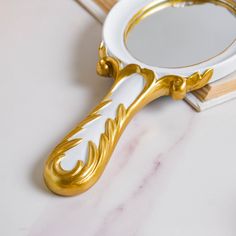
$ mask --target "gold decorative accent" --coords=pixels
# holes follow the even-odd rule
[[[102,76],[113,77],[114,79],[118,77],[118,74],[121,70],[121,63],[118,59],[111,57],[107,55],[107,50],[103,42],[102,42],[99,48],[99,57],[100,59],[98,63],[97,64],[97,73]]]
[[[156,12],[168,7],[176,7],[181,6],[179,7],[185,6],[201,4],[207,3],[211,3],[225,8],[230,11],[234,16],[236,12],[236,2],[233,0],[167,0],[163,1],[157,0],[153,0],[152,2],[148,4],[137,12],[132,18],[128,24],[125,31],[125,40],[127,37],[127,35],[133,28],[136,25],[143,19],[155,13]]]
[[[54,193],[65,196],[70,196],[83,193],[96,183],[103,172],[122,133],[129,122],[136,113],[144,106],[158,97],[170,95],[175,99],[183,99],[187,92],[197,89],[207,84],[214,71],[210,69],[201,75],[197,72],[188,78],[174,75],[169,75],[158,79],[154,72],[150,70],[141,68],[137,65],[131,64],[122,69],[120,61],[108,56],[103,42],[99,49],[99,55],[100,59],[97,65],[97,73],[104,76],[112,76],[115,80],[110,92],[103,100],[74,130],[69,133],[57,147],[53,150],[45,164],[44,177],[46,184]],[[66,171],[62,169],[60,164],[67,151],[80,144],[82,140],[82,138],[70,139],[76,134],[83,129],[85,125],[96,119],[100,116],[100,110],[109,103],[111,102],[111,95],[121,81],[135,73],[140,74],[146,82],[143,90],[133,103],[127,108],[121,103],[118,107],[115,119],[107,119],[104,126],[104,133],[101,134],[100,140],[98,145],[91,141],[88,142],[88,155],[87,162],[78,161],[74,169],[70,171]]]

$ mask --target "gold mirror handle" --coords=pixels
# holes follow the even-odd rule
[[[133,116],[144,106],[156,98],[163,96],[170,95],[175,99],[183,99],[187,92],[200,88],[208,83],[213,73],[212,69],[207,70],[202,74],[196,73],[187,78],[179,76],[173,75],[166,76],[158,79],[153,71],[146,69],[142,69],[136,65],[129,65],[121,70],[119,62],[112,58],[104,56],[99,60],[97,71],[102,75],[109,75],[115,78],[114,84],[109,92],[97,107],[73,130],[57,145],[48,158],[45,164],[44,175],[45,182],[49,189],[57,194],[65,196],[70,196],[82,193],[86,191],[96,183],[102,174],[111,156],[122,133]]]
[[[134,65],[130,65],[120,72],[111,89],[105,97],[88,115],[85,119],[78,124],[55,148],[50,155],[45,165],[44,178],[47,185],[51,190],[57,194],[67,196],[79,194],[85,191],[95,184],[103,172],[111,156],[122,133],[136,112],[142,108],[152,98],[148,96],[151,83],[154,78],[154,72],[143,70],[147,75],[142,75],[142,70],[138,67]],[[148,83],[144,78],[148,79]]]

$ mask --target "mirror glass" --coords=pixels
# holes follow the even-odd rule
[[[218,55],[228,48],[236,40],[236,17],[232,12],[221,6],[208,3],[203,4],[190,5],[183,7],[183,3],[180,7],[169,7],[156,11],[143,19],[137,24],[129,30],[126,39],[126,46],[133,57],[146,64],[153,66],[172,68],[180,67],[184,67],[200,63]]]

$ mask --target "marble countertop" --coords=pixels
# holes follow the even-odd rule
[[[120,141],[104,174],[98,183],[90,190],[82,195],[70,198],[65,198],[54,195],[46,189],[42,179],[43,164],[50,151],[59,140],[99,102],[112,84],[112,80],[98,77],[94,71],[97,60],[97,49],[101,39],[101,25],[74,1],[63,0],[59,1],[54,0],[48,1],[33,0],[11,1],[1,0],[0,17],[0,111],[0,144],[1,148],[0,169],[1,182],[0,203],[0,235],[7,236],[59,236],[70,235],[93,236],[150,236],[154,235],[169,236],[236,236],[236,152],[235,148],[236,118],[236,100],[227,103],[202,113],[197,113],[183,101],[174,101],[169,98],[162,98],[149,105],[140,112],[129,125]]]

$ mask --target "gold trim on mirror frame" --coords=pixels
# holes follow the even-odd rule
[[[170,95],[175,99],[183,99],[186,93],[200,88],[207,84],[213,74],[213,69],[206,70],[203,74],[195,73],[189,77],[185,77],[174,75],[169,75],[158,79],[155,73],[150,70],[141,68],[137,65],[133,64],[127,66],[123,68],[119,60],[108,56],[103,42],[99,49],[99,61],[97,65],[97,71],[99,75],[114,77],[114,83],[109,93],[93,111],[73,130],[72,130],[52,152],[49,156],[45,164],[44,175],[45,182],[49,189],[58,195],[69,196],[80,194],[86,191],[97,182],[104,170],[111,156],[122,133],[133,116],[144,106],[158,97]],[[71,171],[66,171],[62,169],[60,164],[67,151],[80,144],[83,139],[70,139],[74,134],[79,132],[87,124],[100,116],[99,112],[104,106],[110,102],[111,95],[118,85],[120,81],[135,73],[140,74],[146,82],[143,90],[133,103],[127,108],[121,103],[117,108],[116,118],[112,119],[107,119],[104,125],[104,133],[101,134],[100,140],[98,145],[91,141],[88,142],[88,153],[87,162],[78,161],[76,167]]]
[[[127,38],[128,33],[133,29],[133,27],[136,25],[143,19],[155,13],[156,12],[168,7],[178,7],[189,6],[198,4],[211,3],[225,8],[231,12],[234,16],[236,13],[236,2],[233,0],[167,0],[160,2],[160,0],[155,0],[150,3],[141,9],[132,17],[127,26],[125,30],[124,37],[125,41]]]
[[[168,7],[181,7],[194,5],[199,4],[209,3],[217,5],[225,8],[229,11],[235,16],[236,16],[236,2],[233,0],[167,0],[160,2],[160,0],[155,0],[150,3],[141,9],[131,18],[126,27],[124,31],[124,45],[126,46],[127,50],[129,50],[127,46],[128,35],[131,30],[142,20],[158,11],[162,10]],[[168,67],[174,69],[181,68],[185,68],[198,65],[202,63],[210,60],[222,54],[232,46],[236,41],[236,38],[233,42],[222,51],[216,55],[195,64],[185,66],[177,67]]]

